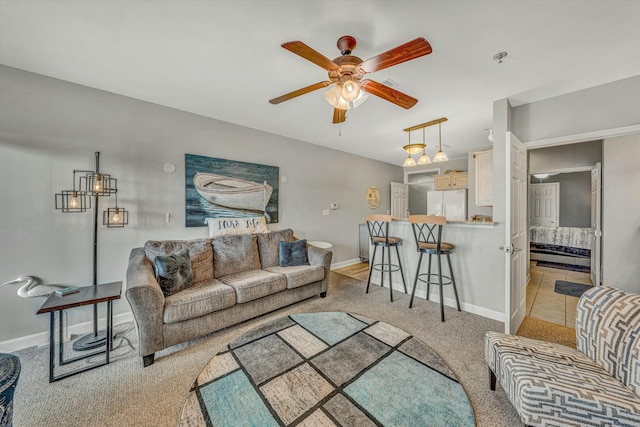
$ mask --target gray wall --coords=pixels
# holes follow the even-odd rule
[[[604,141],[603,178],[603,234],[602,238],[603,250],[603,284],[630,290],[640,293],[640,163],[640,134],[608,139]]]
[[[638,113],[640,109],[640,79],[640,75],[633,77],[532,103],[519,106],[513,109],[513,132],[524,142],[578,134],[621,127],[638,124]]]
[[[94,151],[101,151],[101,170],[118,178],[118,203],[130,211],[130,225],[122,229],[99,228],[99,282],[124,280],[130,250],[150,239],[187,239],[207,236],[207,228],[185,228],[184,207],[185,199],[184,154],[188,153],[279,166],[281,176],[288,180],[280,183],[280,222],[274,229],[292,228],[298,237],[333,242],[334,263],[358,259],[358,225],[370,210],[366,203],[366,189],[373,184],[381,190],[382,204],[375,212],[384,213],[389,207],[389,182],[403,180],[402,167],[368,159],[188,113],[6,67],[0,66],[0,244],[0,283],[25,275],[39,276],[47,283],[82,285],[91,284],[92,212],[67,215],[53,209],[54,193],[71,187],[73,169],[93,169]],[[47,331],[48,317],[34,315],[43,299],[22,300],[16,294],[17,286],[2,286],[0,290],[0,342]],[[91,320],[90,311],[71,310],[69,321],[74,324]],[[115,303],[115,314],[130,312],[125,298]],[[172,174],[163,172],[164,162],[172,162],[179,168]],[[336,202],[341,207],[325,217],[321,212]],[[166,213],[171,214],[171,222],[165,223]],[[109,203],[102,203],[100,211]]]
[[[535,173],[541,171],[555,171],[572,167],[589,166],[593,166],[598,162],[602,162],[602,140],[586,142],[534,149],[528,151],[528,161],[530,173]]]
[[[541,179],[531,176],[531,184],[546,183],[559,183],[559,198],[560,202],[559,207],[559,227],[578,227],[591,228],[591,172],[582,172],[564,173]]]

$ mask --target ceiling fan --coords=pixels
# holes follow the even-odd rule
[[[350,53],[356,48],[356,39],[351,36],[343,36],[338,39],[337,46],[342,55],[331,60],[300,41],[285,42],[282,47],[312,62],[328,71],[329,81],[322,81],[270,100],[270,104],[277,104],[316,90],[336,84],[324,93],[325,98],[334,108],[333,123],[340,123],[346,121],[346,110],[357,107],[368,97],[367,93],[375,95],[406,109],[413,107],[419,100],[378,82],[362,78],[366,75],[431,53],[432,49],[430,45],[424,38],[420,37],[364,61]]]

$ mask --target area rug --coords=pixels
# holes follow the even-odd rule
[[[341,312],[296,313],[249,332],[233,341],[207,364],[197,378],[182,407],[180,426],[187,426],[396,426],[421,426],[425,425],[458,426],[475,426],[474,414],[465,391],[443,360],[427,346],[404,331],[391,325],[358,315]]]
[[[570,264],[558,263],[547,261],[537,261],[537,266],[543,267],[547,267],[566,270],[586,273],[590,273],[590,267],[586,266]]]
[[[568,296],[579,297],[588,289],[592,288],[592,285],[587,285],[568,281],[556,280],[555,283],[554,292]]]

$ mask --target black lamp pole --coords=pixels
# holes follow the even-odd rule
[[[98,309],[97,304],[93,304],[93,333],[86,334],[73,342],[73,349],[77,351],[85,351],[105,345],[106,334],[105,330],[98,331]],[[94,210],[93,233],[93,283],[94,289],[97,285],[97,259],[98,237],[99,196],[96,194],[94,197]],[[95,169],[94,174],[99,175],[99,162],[100,152],[95,152]]]

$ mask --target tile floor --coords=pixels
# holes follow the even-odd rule
[[[531,278],[527,288],[527,315],[538,319],[565,326],[575,328],[575,315],[578,298],[558,294],[554,292],[555,280],[562,280],[591,285],[590,274],[558,269],[547,267],[538,267],[534,260],[530,264],[530,272]],[[359,263],[338,269],[336,272],[365,281],[367,280],[369,263]]]
[[[531,317],[572,328],[575,328],[575,321],[576,309],[578,298],[555,293],[554,288],[556,280],[562,280],[591,285],[590,274],[558,269],[537,266],[535,261],[530,262],[530,281],[527,287],[527,315]]]

